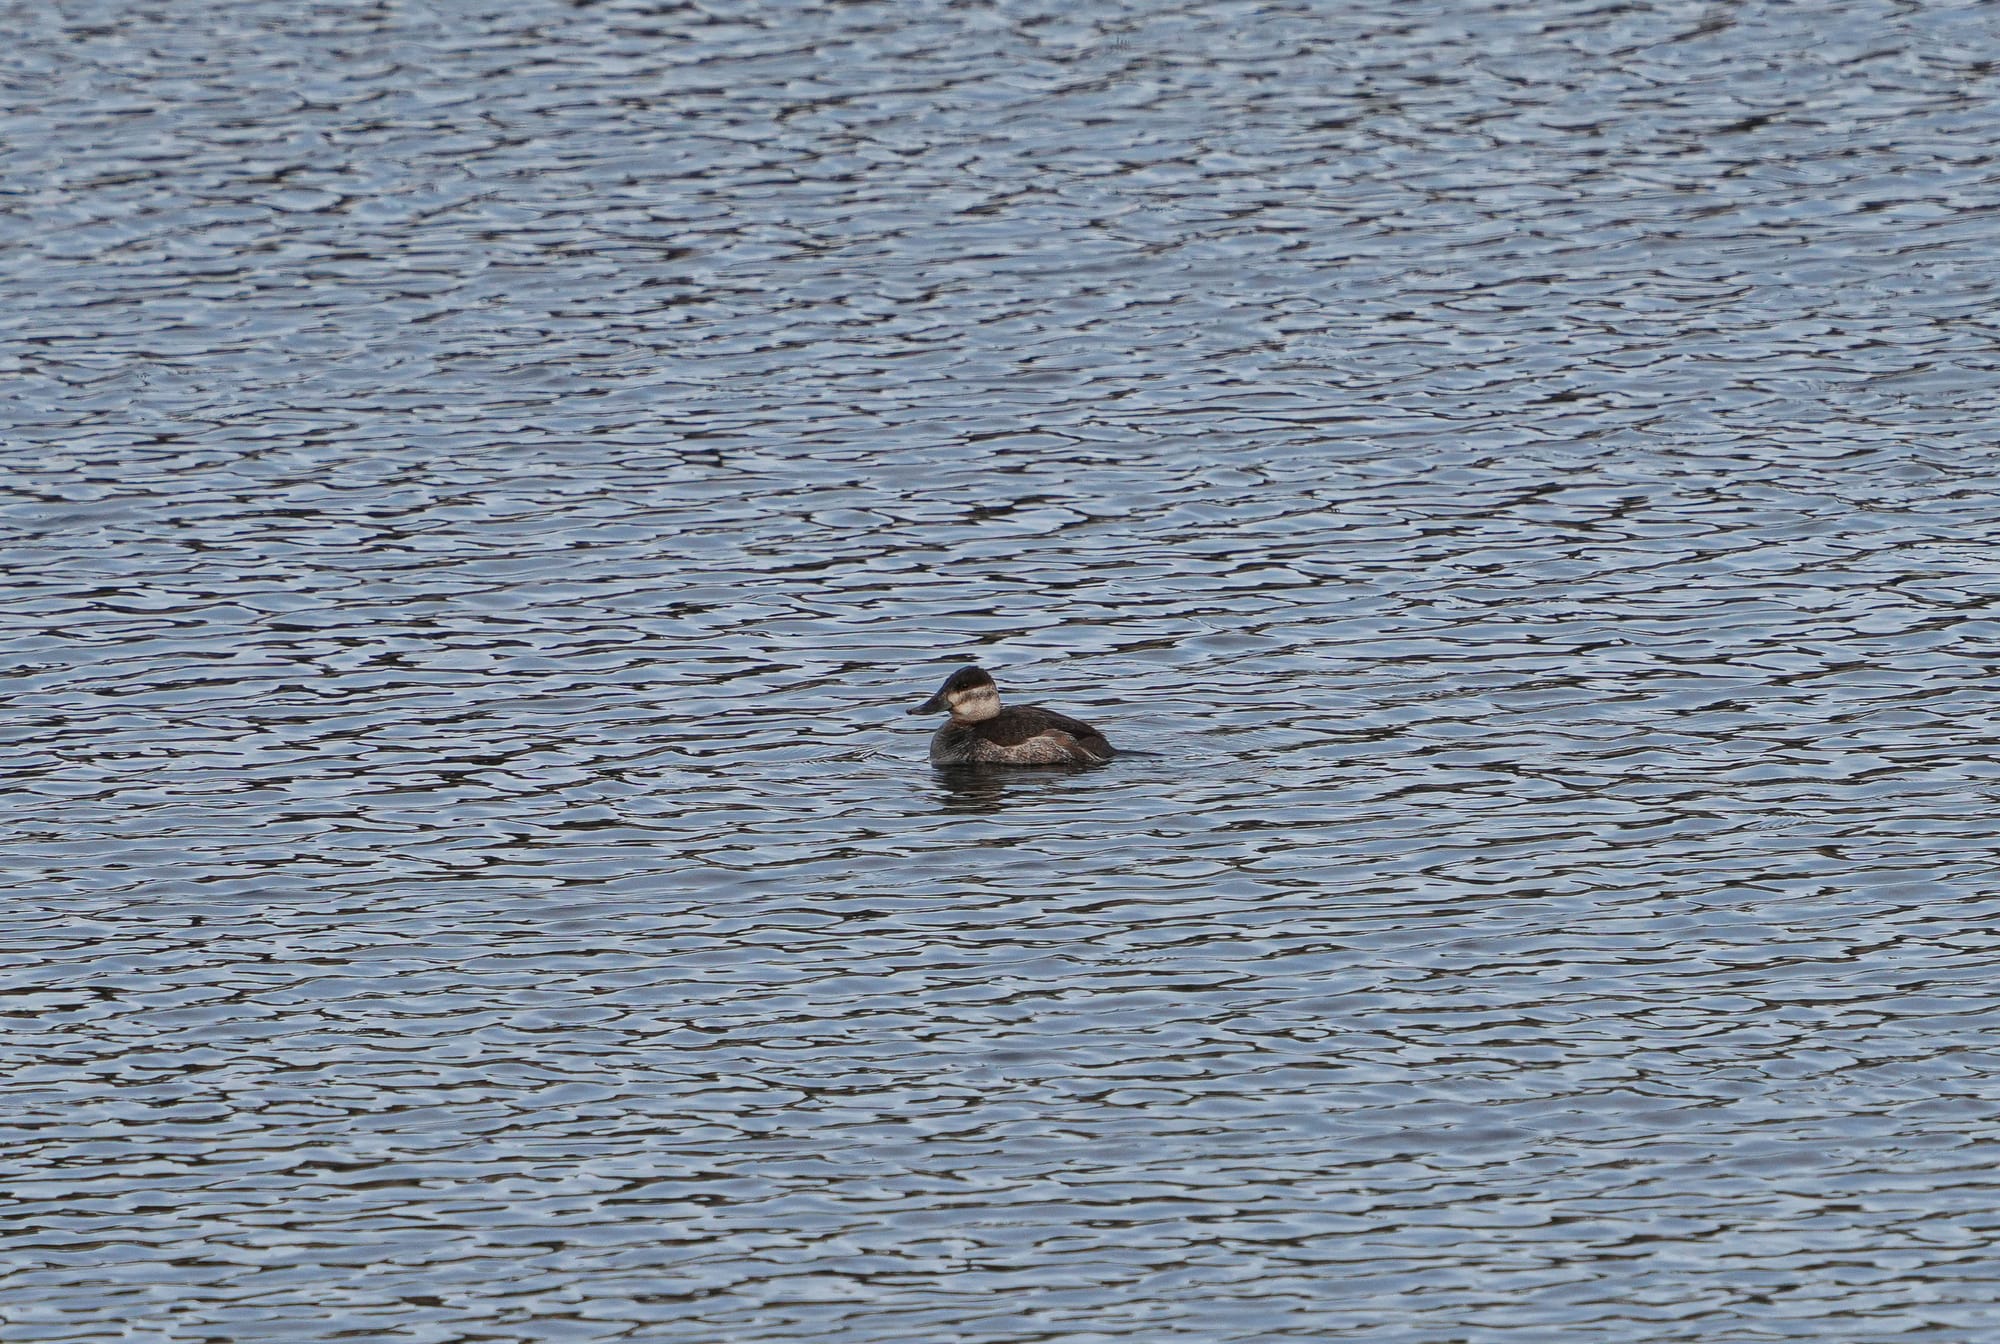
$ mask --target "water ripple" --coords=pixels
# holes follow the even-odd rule
[[[168,1339],[1375,1340],[1979,1340],[1996,1303],[1995,706],[1995,138],[1991,6],[1194,5],[333,7],[232,4],[145,12],[89,1],[6,10],[16,40],[0,56],[0,565],[5,565],[0,1130],[11,1155],[0,1340]],[[1005,690],[1098,721],[1129,754],[1092,772],[933,773],[909,706],[975,657]]]

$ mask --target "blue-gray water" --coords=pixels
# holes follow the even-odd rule
[[[555,4],[129,4],[7,4],[0,62],[0,689],[0,1341],[410,1341],[1984,1341],[2000,1326],[2000,561],[2000,8],[1965,4]],[[976,657],[1012,696],[1088,717],[1136,753],[1096,772],[942,778],[906,710]]]

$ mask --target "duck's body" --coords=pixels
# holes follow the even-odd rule
[[[930,759],[934,765],[1088,765],[1106,762],[1116,753],[1102,733],[1084,722],[1037,706],[1002,708],[992,677],[982,669],[970,666],[954,673],[928,702],[908,712],[913,715],[948,709],[952,719],[931,738]]]
[[[1059,713],[1034,706],[1004,708],[996,717],[976,722],[951,721],[933,735],[929,754],[933,764],[1096,764],[1110,759],[1115,752],[1103,735],[1089,725]]]

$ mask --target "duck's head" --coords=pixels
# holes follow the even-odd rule
[[[960,722],[977,722],[997,717],[1001,708],[997,688],[992,677],[984,669],[969,665],[953,673],[929,700],[908,712],[911,716],[948,710],[953,720]]]

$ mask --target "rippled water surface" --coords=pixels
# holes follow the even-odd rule
[[[1428,1341],[1984,1340],[2000,1325],[2000,622],[2000,11],[1989,5],[1596,3],[203,4],[6,4],[0,111],[0,685],[0,989],[0,1340]],[[1129,753],[1098,771],[940,775],[907,709],[976,658],[1011,696],[1092,719]]]

